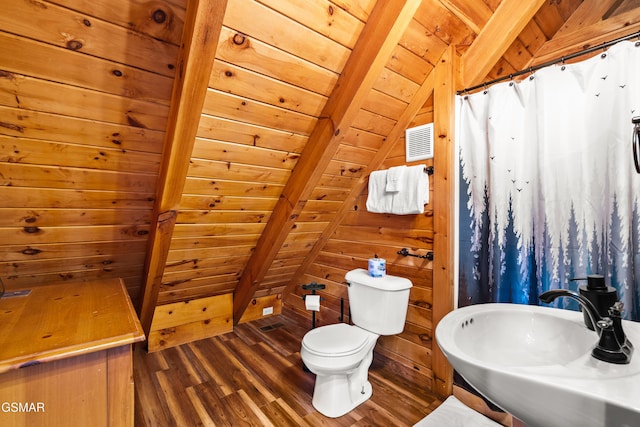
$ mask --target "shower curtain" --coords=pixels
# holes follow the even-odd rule
[[[635,172],[632,156],[632,117],[640,116],[640,43],[626,42],[616,44],[598,55],[578,63],[543,68],[520,82],[508,82],[492,86],[485,91],[456,97],[456,136],[459,146],[460,178],[459,207],[459,306],[485,302],[508,302],[538,305],[538,295],[547,290],[560,288],[576,290],[583,282],[570,280],[592,274],[603,274],[607,284],[616,288],[624,305],[624,318],[638,320],[640,312],[640,176]],[[554,304],[561,308],[578,309],[577,303],[566,298],[558,298]]]

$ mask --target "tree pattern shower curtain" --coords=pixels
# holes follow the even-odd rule
[[[607,284],[616,287],[625,308],[624,318],[638,320],[640,312],[640,176],[635,171],[632,155],[632,118],[640,115],[640,42],[623,41],[589,59],[569,65],[560,64],[540,69],[523,81],[497,84],[482,92],[456,97],[456,116],[460,160],[459,271],[459,306],[487,302],[508,302],[538,305],[538,295],[547,290],[561,288],[576,290],[583,282],[570,280],[592,274],[603,274]],[[577,303],[560,297],[554,304],[561,308],[578,309]]]

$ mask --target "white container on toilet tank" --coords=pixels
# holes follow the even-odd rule
[[[354,324],[364,329],[379,335],[394,335],[403,332],[405,323],[410,290],[412,284],[409,279],[388,275],[381,277],[371,277],[366,269],[357,269],[348,272],[345,276],[348,286],[348,294],[352,320]]]

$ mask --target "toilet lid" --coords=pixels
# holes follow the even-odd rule
[[[362,349],[368,341],[370,333],[360,328],[343,323],[329,325],[314,329],[307,333],[303,339],[303,345],[310,351],[317,354],[326,354],[344,356],[355,353]]]

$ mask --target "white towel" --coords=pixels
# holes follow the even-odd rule
[[[386,192],[387,170],[371,171],[368,184],[368,195],[366,203],[367,211],[377,213],[391,213],[393,194],[395,193]]]
[[[407,167],[400,182],[400,186],[401,190],[393,194],[392,206],[391,213],[400,215],[409,214],[419,214],[424,213],[424,205],[429,202],[429,180],[428,176],[425,172],[425,165],[419,165]]]
[[[388,170],[375,171],[371,173],[369,179],[368,196],[366,204],[368,212],[397,214],[399,215],[424,213],[424,205],[429,202],[429,182],[428,175],[424,172],[425,165],[406,167],[398,183],[399,191],[395,192],[386,191],[388,179]]]
[[[403,176],[405,171],[407,167],[403,164],[402,166],[392,167],[388,170],[386,181],[386,192],[397,192],[402,189],[401,185]]]
[[[468,407],[452,395],[445,400],[446,401],[424,418],[412,427],[501,427],[501,425]]]

